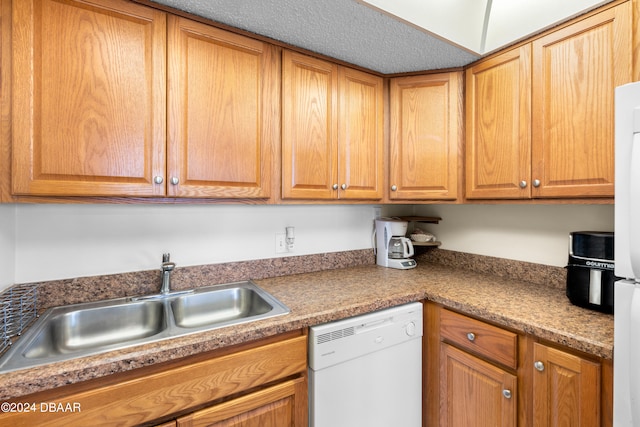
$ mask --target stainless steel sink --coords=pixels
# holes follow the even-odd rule
[[[185,328],[189,328],[220,324],[235,323],[244,319],[252,319],[270,312],[275,308],[257,290],[246,287],[230,287],[230,288],[193,294],[179,297],[171,302],[171,306],[176,325]]]
[[[91,308],[75,308],[67,312],[62,310],[40,324],[40,330],[35,332],[35,337],[26,348],[24,354],[25,358],[38,358],[71,353],[137,340],[155,335],[164,330],[167,326],[164,305],[161,301],[149,301],[145,302],[117,302],[113,305]]]
[[[36,322],[0,359],[0,373],[8,371],[86,356],[162,340],[285,314],[290,311],[286,306],[252,282],[248,281],[198,288],[188,294],[181,292],[131,298],[122,298],[105,301],[57,307],[48,310]]]

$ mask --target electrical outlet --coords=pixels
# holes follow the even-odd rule
[[[275,253],[284,253],[288,252],[286,242],[286,234],[284,233],[276,233],[275,236]]]

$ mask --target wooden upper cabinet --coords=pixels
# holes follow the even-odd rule
[[[382,78],[294,52],[283,51],[283,118],[282,141],[282,198],[287,199],[381,199],[383,194],[383,82]]]
[[[533,408],[534,426],[541,427],[577,426],[585,427],[601,425],[601,402],[600,397],[601,383],[600,364],[535,342],[534,349],[535,368],[533,366]]]
[[[466,71],[466,198],[509,198],[513,199],[530,197],[531,156],[531,45],[527,44],[519,48],[511,50],[473,66]]]
[[[12,193],[25,195],[146,196],[163,196],[166,187],[154,184],[154,176],[164,176],[165,162],[166,104],[166,13],[123,0],[15,0],[13,4],[12,41],[13,67],[12,88],[13,92],[12,113],[13,134]]]
[[[382,199],[384,192],[383,148],[384,136],[383,79],[379,77],[345,67],[339,67],[338,74],[339,80],[338,89],[339,95],[338,118],[338,176],[337,181],[339,185],[338,193],[340,199]]]
[[[11,12],[12,5],[10,1],[0,0],[0,203],[13,201],[11,186],[11,66]]]
[[[532,178],[534,186],[532,193],[534,197],[573,197],[614,196],[614,88],[632,80],[631,2],[626,2],[598,13],[533,41],[533,77]]]
[[[337,183],[337,127],[333,125],[337,122],[337,65],[301,54],[284,50],[282,69],[283,74],[282,89],[283,115],[282,138],[282,198],[332,199],[336,191],[331,187]]]
[[[390,187],[389,198],[393,200],[455,200],[458,196],[458,187],[461,182],[459,171],[462,136],[460,119],[462,115],[462,73],[450,73],[394,78],[390,81],[390,116],[389,183]]]
[[[616,86],[630,82],[632,77],[631,3],[626,2],[590,15],[534,40],[530,43],[480,62],[466,71],[467,92],[466,97],[466,199],[570,198],[614,197],[614,90]]]
[[[279,97],[278,58],[271,45],[183,18],[169,16],[168,49],[168,92],[167,195],[180,197],[251,198],[270,197],[273,150],[278,139]]]

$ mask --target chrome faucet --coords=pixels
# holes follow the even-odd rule
[[[170,293],[170,277],[172,272],[176,265],[174,262],[170,262],[170,254],[166,252],[163,256],[163,261],[161,267],[162,273],[162,277],[161,294],[165,295]]]

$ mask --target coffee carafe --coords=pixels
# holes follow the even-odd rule
[[[414,254],[414,250],[411,240],[405,237],[409,222],[391,218],[382,218],[375,221],[376,225],[375,233],[376,239],[376,258],[377,264],[382,266],[400,269],[408,269],[416,267],[416,261],[410,258]]]
[[[391,237],[389,242],[389,246],[388,257],[392,259],[397,259],[408,258],[414,254],[413,246],[409,238],[403,237]]]

